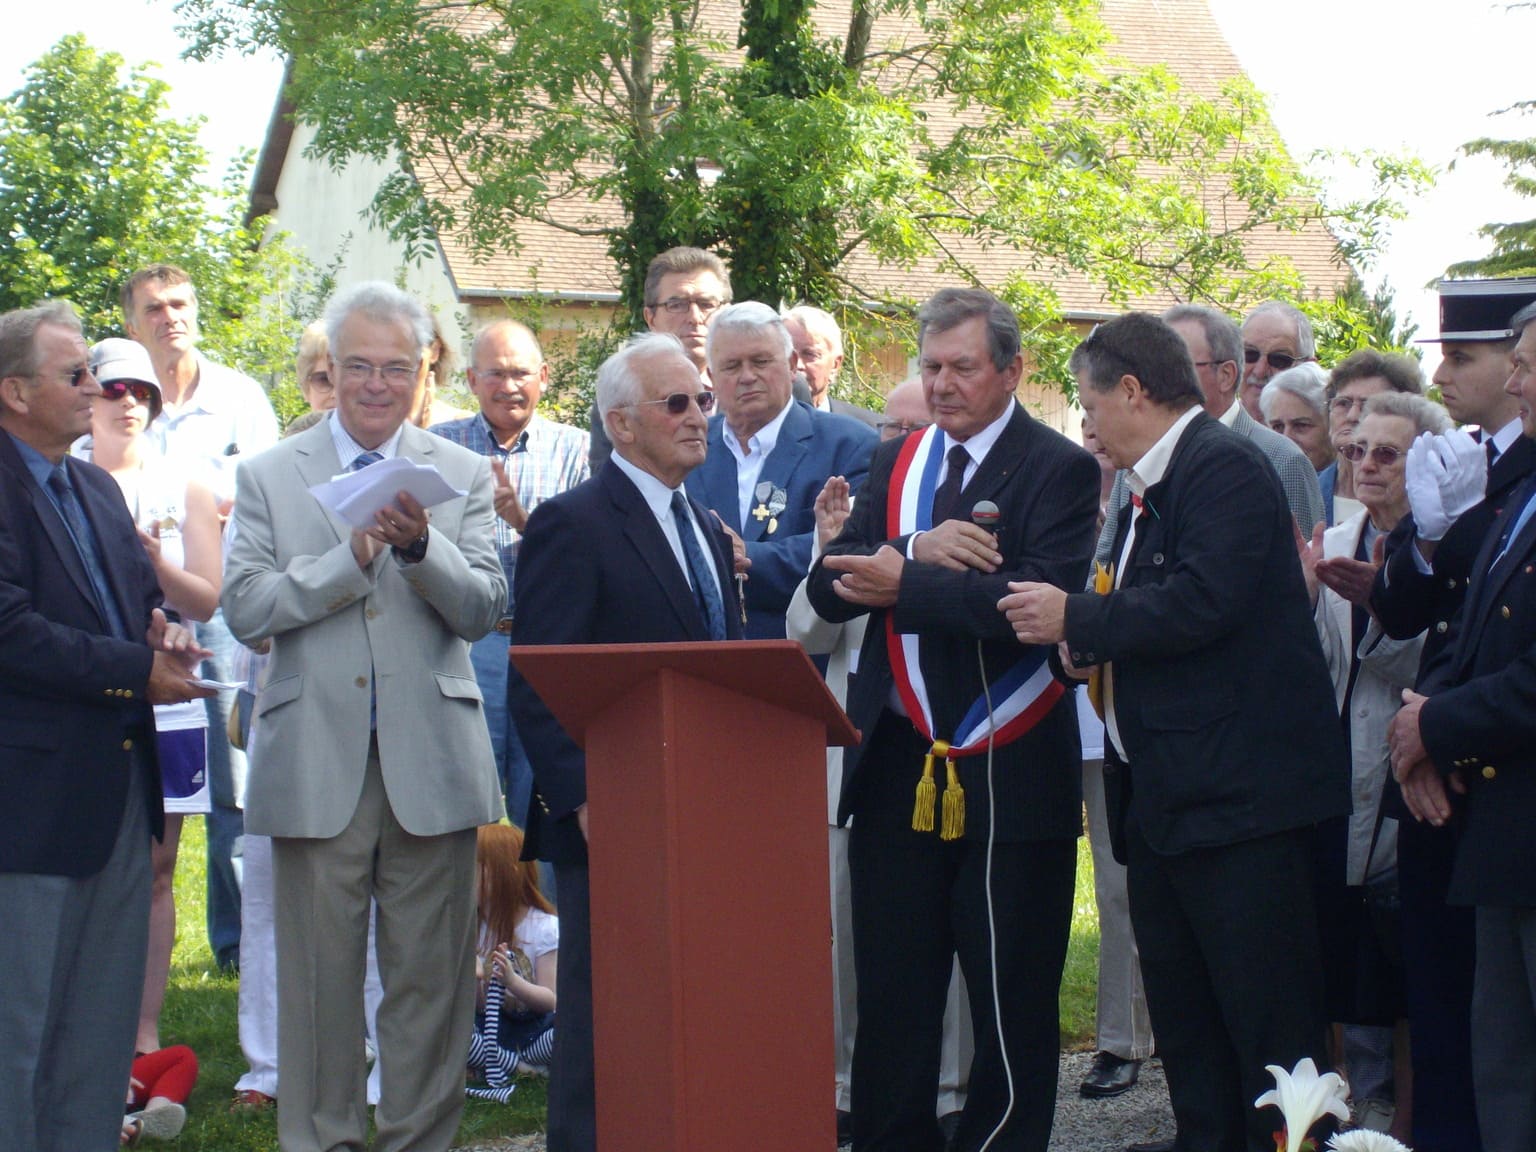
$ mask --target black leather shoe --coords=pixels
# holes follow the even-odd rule
[[[1175,1146],[1175,1140],[1162,1140],[1140,1143],[1134,1143],[1127,1146],[1126,1152],[1174,1152]]]
[[[1079,1088],[1080,1095],[1086,1098],[1109,1098],[1123,1094],[1136,1085],[1139,1075],[1140,1061],[1122,1059],[1108,1052],[1100,1051],[1096,1055]]]
[[[851,1147],[853,1140],[851,1116],[851,1112],[846,1110],[838,1109],[836,1119],[837,1148]]]

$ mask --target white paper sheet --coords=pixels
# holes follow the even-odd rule
[[[377,511],[395,504],[398,492],[406,491],[427,508],[467,494],[450,486],[435,466],[417,463],[401,456],[370,465],[356,472],[345,473],[310,489],[320,503],[354,528],[362,530],[374,526]]]

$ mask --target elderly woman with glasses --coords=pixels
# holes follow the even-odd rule
[[[1360,349],[1335,365],[1329,376],[1327,395],[1329,407],[1329,436],[1340,457],[1330,468],[1319,474],[1319,481],[1325,492],[1331,491],[1335,498],[1357,499],[1353,485],[1354,465],[1343,452],[1343,448],[1355,439],[1355,431],[1362,417],[1363,406],[1371,396],[1387,392],[1422,395],[1424,391],[1422,368],[1417,360],[1405,355],[1381,353],[1371,349]],[[1347,518],[1341,510],[1339,520]]]
[[[1330,436],[1327,394],[1328,375],[1313,362],[1301,362],[1277,374],[1269,380],[1260,398],[1264,421],[1272,430],[1288,438],[1300,448],[1318,473],[1327,527],[1336,523],[1334,491],[1336,452]],[[1358,510],[1358,505],[1350,505],[1341,511],[1345,517]]]
[[[1369,596],[1376,561],[1386,537],[1409,510],[1406,488],[1406,452],[1422,432],[1443,433],[1452,426],[1445,409],[1421,396],[1386,390],[1368,397],[1349,441],[1339,446],[1341,457],[1352,465],[1354,493],[1364,508],[1303,547],[1303,566],[1315,607],[1315,624],[1328,662],[1351,750],[1353,810],[1349,818],[1319,827],[1317,837],[1317,901],[1331,1019],[1342,1024],[1341,1043],[1357,1112],[1371,1114],[1404,1140],[1410,1133],[1407,1037],[1403,1011],[1397,866],[1397,823],[1381,806],[1389,771],[1388,726],[1417,673],[1424,634],[1400,642],[1387,637],[1371,614]]]

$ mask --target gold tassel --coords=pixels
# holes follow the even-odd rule
[[[955,759],[946,757],[947,783],[942,802],[942,825],[941,838],[946,841],[958,839],[963,836],[965,824],[965,795],[958,776]]]
[[[937,792],[934,770],[936,757],[947,755],[949,745],[941,740],[933,744],[925,759],[923,775],[917,785],[912,822],[913,831],[930,832],[934,830],[934,810]]]

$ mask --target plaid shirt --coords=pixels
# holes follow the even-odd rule
[[[503,449],[482,415],[435,425],[429,431],[482,455],[500,460],[525,512],[531,513],[540,503],[589,479],[588,448],[588,432],[549,420],[535,413],[510,450]],[[495,522],[496,543],[508,584],[508,611],[511,611],[512,584],[521,535],[498,516]]]

